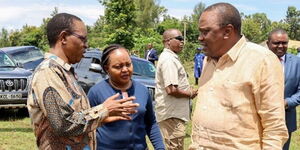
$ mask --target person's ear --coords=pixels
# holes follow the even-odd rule
[[[266,43],[268,48],[271,49],[270,43],[271,44],[269,40],[267,40]]]
[[[233,35],[234,29],[234,28],[232,24],[229,24],[224,27],[225,28],[224,33],[224,39],[228,39],[229,38],[232,33]]]
[[[59,34],[58,38],[59,36],[58,40],[61,41],[62,45],[66,45],[67,41],[67,39],[66,39],[68,35],[69,34],[65,31],[63,31]]]
[[[102,66],[105,68],[103,68],[107,74],[108,76],[109,74],[108,69],[108,65]]]

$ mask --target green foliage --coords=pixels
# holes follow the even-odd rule
[[[105,21],[104,30],[105,42],[106,44],[110,44],[117,43],[122,45],[129,49],[133,48],[134,47],[134,43],[133,36],[132,32],[134,32],[135,18],[135,10],[134,0],[101,0],[100,3],[102,3],[105,7],[105,17],[104,15]]]
[[[270,32],[271,26],[271,22],[267,17],[265,13],[255,13],[255,14],[247,16],[242,20],[242,32],[248,40],[257,43],[259,43],[267,39],[268,33]]]
[[[298,53],[296,48],[288,48],[287,52],[292,54],[297,55],[297,53]]]
[[[98,20],[91,26],[87,26],[89,42],[88,40],[89,47],[99,48],[102,49],[108,45],[114,43],[122,44],[134,54],[135,54],[143,58],[147,43],[153,43],[154,48],[158,50],[159,54],[163,50],[162,37],[163,32],[167,29],[174,28],[179,29],[185,36],[186,40],[186,44],[183,51],[180,54],[180,58],[184,61],[189,61],[193,59],[195,53],[195,49],[200,46],[198,43],[198,37],[199,33],[198,28],[198,23],[199,17],[205,8],[205,5],[202,1],[195,5],[193,12],[190,16],[185,16],[181,19],[174,18],[167,14],[167,9],[164,7],[158,4],[159,0],[99,0],[99,2],[105,6],[105,16],[99,16]],[[242,21],[242,32],[248,40],[256,43],[260,43],[267,39],[268,33],[273,29],[278,28],[282,28],[288,31],[291,40],[300,40],[300,11],[291,5],[287,10],[285,18],[278,22],[271,22],[264,13],[257,13],[250,15],[245,15],[241,11]],[[0,47],[24,45],[34,45],[46,51],[49,49],[45,28],[50,18],[44,18],[42,25],[38,27],[32,26],[24,25],[22,29],[9,31],[3,28],[0,32]],[[58,13],[58,9],[55,7],[50,16],[51,17]],[[295,49],[289,49],[289,51],[295,54]]]
[[[162,36],[153,29],[149,28],[145,30],[145,33],[148,33],[146,34],[140,34],[142,29],[138,28],[137,28],[135,33],[134,35],[135,45],[131,52],[136,55],[142,57],[144,57],[144,54],[146,49],[146,45],[150,43],[152,43],[154,48],[160,53],[163,49],[162,40]]]
[[[179,53],[180,60],[184,62],[191,61],[192,61],[196,52],[196,49],[200,46],[198,45],[200,44],[196,43],[187,42],[184,46],[183,50]]]
[[[282,21],[278,21],[280,22],[272,22],[270,31],[272,31],[274,29],[279,28],[283,29],[287,31],[289,30],[289,24],[286,23]]]
[[[260,40],[258,35],[261,35],[262,33],[260,29],[260,25],[252,19],[251,18],[247,18],[243,20],[242,24],[243,24],[242,28],[242,32],[245,37],[250,41],[257,43],[258,43],[262,40]]]
[[[198,35],[199,37],[198,25],[200,16],[205,9],[206,7],[204,3],[202,2],[198,2],[200,3],[196,4],[193,10],[193,14],[189,17],[184,18],[183,20],[187,22],[186,31],[186,38],[187,41],[195,43],[198,43]]]
[[[285,21],[289,24],[289,29],[287,30],[289,34],[290,39],[299,40],[300,40],[300,11],[295,8],[297,7],[291,6],[289,7],[288,8],[287,13]]]
[[[192,19],[192,21],[197,24],[198,24],[198,23],[200,16],[205,9],[206,7],[204,3],[202,2],[198,2],[200,3],[196,4],[193,10],[193,14],[191,15]]]
[[[136,10],[136,16],[135,21],[137,25],[137,27],[141,28],[143,31],[143,29],[154,28],[155,26],[159,21],[159,17],[167,12],[166,8],[158,5],[156,4],[156,0],[135,0]]]
[[[182,31],[183,30],[183,26],[181,22],[181,21],[174,17],[172,17],[168,15],[166,16],[164,16],[164,20],[158,25],[156,31],[160,34],[162,35],[163,33],[166,29],[170,29],[173,28],[178,29]]]
[[[9,44],[10,41],[9,42],[8,31],[5,29],[3,27],[0,33],[0,47],[6,47],[10,45],[10,42]]]

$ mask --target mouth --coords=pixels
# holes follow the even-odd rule
[[[125,80],[130,78],[130,75],[128,74],[123,74],[125,75],[121,75],[121,79],[125,79]]]

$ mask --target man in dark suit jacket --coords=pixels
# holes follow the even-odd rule
[[[158,58],[157,51],[154,49],[152,44],[150,42],[147,46],[147,51],[145,53],[145,59],[146,59],[154,64],[156,63],[154,62],[158,60]]]
[[[288,39],[289,41],[288,35],[286,31],[282,29],[275,29],[269,33],[267,44],[270,50],[274,52],[276,54],[283,65],[283,69],[285,81],[284,98],[285,102],[286,114],[286,123],[288,130],[289,134],[289,138],[287,142],[285,144],[283,148],[283,150],[288,150],[292,133],[293,132],[297,129],[296,116],[296,109],[295,109],[300,103],[300,58],[294,55],[286,53],[288,45]]]

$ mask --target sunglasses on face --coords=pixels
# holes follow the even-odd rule
[[[289,43],[284,41],[279,41],[277,42],[272,42],[272,44],[279,46],[281,44],[285,46]]]
[[[182,36],[178,36],[174,37],[168,39],[170,40],[175,39],[179,41],[184,41],[184,37]]]

